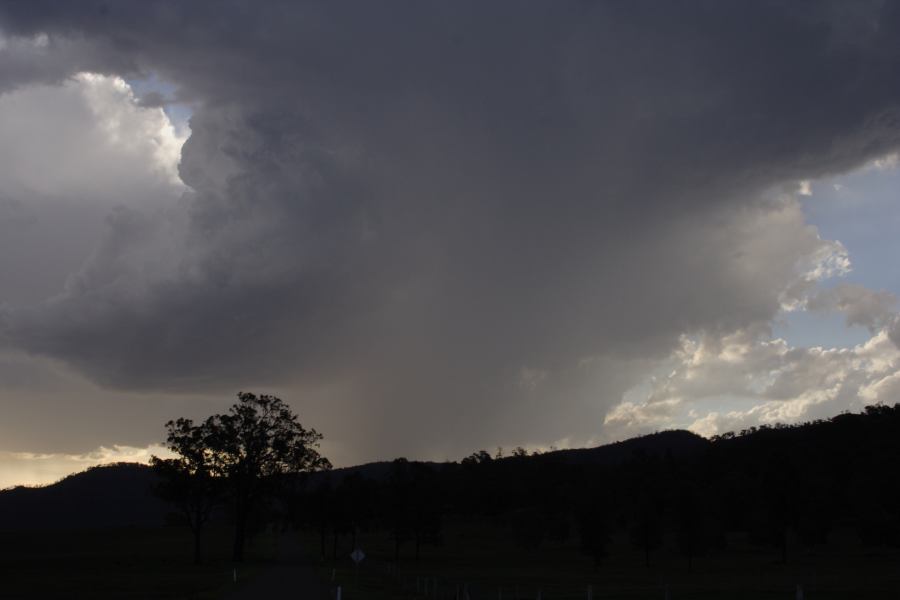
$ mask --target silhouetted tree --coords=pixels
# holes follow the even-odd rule
[[[360,473],[351,473],[343,478],[338,488],[338,494],[342,506],[345,528],[352,536],[351,544],[354,549],[357,545],[357,535],[359,531],[367,529],[370,522],[375,516],[378,494],[377,485],[372,481],[363,477]]]
[[[295,521],[301,524],[309,525],[317,531],[320,537],[320,551],[322,560],[326,559],[326,541],[330,520],[330,508],[334,494],[329,478],[324,478],[311,489],[300,495],[295,502]]]
[[[650,567],[650,555],[662,543],[662,521],[664,502],[662,486],[664,485],[657,460],[640,451],[627,465],[632,480],[630,484],[631,490],[631,525],[630,532],[633,544],[644,552],[645,566]]]
[[[328,522],[331,528],[332,546],[331,557],[333,561],[337,560],[339,537],[348,531],[347,516],[347,499],[345,490],[338,486],[331,495],[330,501],[327,508]]]
[[[517,545],[528,550],[536,550],[543,542],[546,535],[546,529],[542,513],[538,507],[532,506],[527,506],[513,510],[509,516],[511,530],[513,538]]]
[[[420,556],[420,548],[423,543],[438,544],[440,540],[442,525],[442,502],[437,475],[431,467],[420,463],[413,463],[410,468],[411,472],[411,527],[415,545],[415,557],[417,561]]]
[[[411,538],[412,531],[412,512],[411,508],[412,480],[409,463],[405,458],[399,458],[393,461],[389,478],[386,486],[384,499],[386,503],[385,517],[387,526],[391,539],[394,543],[394,563],[399,565],[401,545]]]
[[[608,554],[608,547],[614,528],[614,496],[612,492],[614,484],[612,474],[604,469],[592,468],[576,473],[577,485],[571,492],[571,499],[574,515],[574,522],[581,552],[592,559],[595,567],[599,567]]]
[[[236,402],[226,414],[210,416],[203,425],[209,430],[206,439],[213,458],[215,473],[224,478],[233,504],[235,523],[233,557],[235,561],[243,561],[246,536],[251,515],[266,495],[277,487],[286,475],[329,469],[331,465],[317,450],[322,435],[312,429],[304,429],[298,418],[282,400],[274,396],[240,392]]]
[[[489,453],[484,450],[480,450],[462,459],[461,464],[465,466],[470,466],[489,463],[494,460]]]
[[[520,478],[529,483],[525,496],[540,509],[544,532],[544,537],[547,541],[562,543],[569,538],[572,507],[572,488],[575,474],[554,460],[546,460],[533,463],[529,468],[529,461],[523,460],[519,466],[530,472],[523,473]]]
[[[166,423],[167,435],[167,448],[178,456],[165,459],[153,456],[150,462],[160,479],[155,491],[164,499],[174,504],[188,525],[194,537],[194,564],[201,563],[201,535],[214,509],[221,500],[223,491],[222,479],[215,476],[215,461],[208,442],[209,430],[205,425],[196,425],[189,419],[180,419]]]
[[[681,488],[674,502],[676,537],[678,548],[686,557],[688,561],[688,570],[692,571],[695,557],[704,555],[715,545],[719,544],[722,537],[716,507],[711,503],[709,494],[700,489],[700,482],[690,479],[686,479],[681,482]]]
[[[787,564],[788,554],[788,543],[790,531],[796,529],[799,515],[797,503],[797,491],[799,474],[788,455],[778,451],[770,458],[762,483],[762,492],[764,500],[766,533],[770,541],[780,550],[782,562]]]
[[[650,567],[650,556],[653,551],[658,548],[662,540],[662,533],[661,512],[656,502],[649,498],[641,498],[634,512],[631,530],[631,537],[634,544],[643,551],[645,559],[645,566]]]
[[[803,487],[798,494],[801,499],[799,503],[796,525],[797,534],[801,542],[807,546],[824,545],[827,541],[828,535],[832,527],[836,515],[840,513],[834,502],[835,494],[820,481],[813,481],[813,477],[805,477],[803,483]]]
[[[595,567],[599,567],[603,560],[607,557],[607,553],[612,531],[609,509],[606,503],[601,500],[599,496],[594,496],[583,503],[576,515],[576,520],[581,552],[592,559]]]

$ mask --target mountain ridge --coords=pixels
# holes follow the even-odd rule
[[[151,489],[157,480],[152,468],[144,464],[124,462],[97,466],[69,475],[54,483],[42,486],[18,486],[0,491],[0,530],[25,530],[154,527],[165,525],[172,508],[153,494]],[[709,440],[685,430],[668,430],[595,447],[557,450],[521,458],[538,461],[559,460],[575,464],[598,464],[608,466],[622,463],[640,452],[662,456],[668,452],[676,458],[688,458],[709,445]],[[313,476],[325,478],[335,485],[351,473],[358,473],[365,478],[383,480],[389,476],[392,461],[376,461],[337,469]],[[459,465],[460,461],[446,462],[414,461],[438,467],[446,465]],[[498,460],[519,460],[510,456]]]

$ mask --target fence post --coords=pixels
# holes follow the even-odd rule
[[[342,595],[342,591],[341,586],[338,586],[336,590],[336,600],[341,600]]]
[[[587,588],[587,600],[593,600],[592,587],[592,585],[588,585]]]

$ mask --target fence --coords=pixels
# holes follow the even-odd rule
[[[611,600],[615,598],[658,600],[674,600],[697,597],[697,590],[686,590],[664,583],[651,584],[612,591],[606,586],[590,583],[550,581],[538,584],[509,581],[470,580],[420,573],[404,573],[388,563],[376,563],[371,561],[365,566],[333,569],[331,573],[332,583],[332,599],[337,600],[592,600]],[[783,598],[787,600],[805,600],[803,587],[798,584],[795,589],[771,590],[758,596],[749,592],[745,597]],[[704,598],[714,596],[700,593]]]

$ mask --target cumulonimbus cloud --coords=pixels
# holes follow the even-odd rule
[[[448,453],[489,438],[529,441],[590,434],[652,361],[667,357],[685,333],[726,334],[768,322],[806,281],[804,266],[836,251],[806,223],[787,185],[858,166],[895,150],[900,140],[900,86],[895,45],[900,16],[893,5],[824,3],[564,3],[398,2],[389,9],[377,4],[151,2],[63,3],[39,2],[0,5],[0,24],[9,40],[47,36],[47,51],[18,63],[48,64],[46,79],[56,79],[66,63],[52,50],[78,44],[80,50],[67,68],[117,74],[156,72],[195,104],[191,137],[182,149],[180,176],[189,189],[179,214],[147,218],[132,213],[110,220],[108,240],[72,285],[50,302],[3,315],[5,337],[14,347],[64,360],[105,385],[127,389],[222,389],[254,383],[333,387],[331,411],[361,415],[360,443],[377,443],[402,423],[411,448],[434,442],[433,422],[447,429],[440,442]],[[522,372],[543,374],[521,386]],[[176,244],[177,254],[156,251]]]

